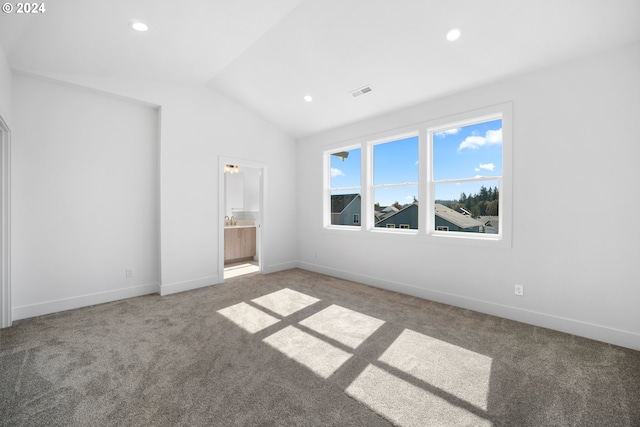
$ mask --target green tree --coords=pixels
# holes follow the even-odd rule
[[[492,216],[498,216],[499,209],[498,201],[497,199],[491,201],[486,204],[486,208],[485,215]]]
[[[480,201],[485,201],[489,200],[488,191],[486,187],[482,186],[481,185],[479,196]]]

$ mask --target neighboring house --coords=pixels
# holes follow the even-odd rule
[[[484,232],[485,228],[482,222],[460,213],[443,205],[435,203],[435,224],[436,230],[447,231],[470,232]],[[418,229],[418,205],[415,201],[414,203],[397,212],[392,214],[377,222],[375,226],[379,227],[409,229]]]
[[[360,225],[361,203],[361,198],[360,194],[346,194],[342,195],[331,195],[331,225]]]
[[[399,210],[392,208],[395,210],[390,210],[388,214],[375,224],[376,227],[397,228],[410,229],[418,229],[418,206],[416,201],[414,203]]]
[[[485,233],[492,234],[498,234],[499,226],[499,216],[481,216],[476,219],[484,224],[485,229]]]
[[[381,209],[374,212],[375,220],[376,223],[390,216],[399,211],[399,209],[393,206],[389,206],[385,207],[382,207]]]
[[[467,215],[462,214],[452,209],[440,204],[435,203],[435,226],[436,230],[447,231],[470,232],[482,233],[485,232],[483,223]]]

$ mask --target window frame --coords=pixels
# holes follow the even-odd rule
[[[443,238],[467,242],[474,242],[471,244],[485,244],[496,247],[511,247],[512,201],[512,126],[513,122],[511,101],[484,108],[450,116],[428,122],[426,127],[427,165],[426,177],[427,195],[426,199],[429,206],[426,218],[425,230],[426,234],[435,238]],[[492,121],[498,119],[502,119],[502,175],[476,178],[466,178],[439,180],[433,180],[434,164],[434,156],[433,151],[435,134],[444,130]],[[500,223],[497,234],[448,231],[437,230],[435,226],[434,209],[436,184],[463,182],[482,182],[485,181],[498,181],[500,194],[498,215]]]
[[[364,202],[363,185],[363,148],[360,144],[353,143],[346,145],[342,144],[333,146],[323,151],[323,173],[324,177],[323,206],[323,228],[348,231],[360,231],[362,228],[362,218],[365,213],[362,208]],[[360,166],[360,185],[348,187],[331,187],[331,156],[342,151],[348,151],[360,148],[360,155],[361,159]],[[334,190],[344,191],[351,190],[357,190],[360,195],[361,210],[359,223],[350,225],[332,224],[331,211],[331,195]]]
[[[387,227],[375,227],[375,213],[374,209],[375,201],[375,189],[407,187],[417,187],[419,196],[421,187],[421,183],[420,166],[418,170],[418,182],[406,182],[386,184],[374,184],[374,146],[416,137],[418,138],[418,162],[420,162],[421,143],[420,132],[414,128],[408,131],[397,131],[388,133],[388,136],[372,139],[367,139],[366,144],[366,152],[365,159],[366,163],[365,180],[366,193],[369,201],[366,207],[368,213],[368,217],[372,218],[372,222],[367,224],[366,229],[375,232],[390,232],[398,234],[401,229],[401,233],[418,233],[420,229],[405,229],[398,227],[389,227],[387,223]]]
[[[415,239],[435,244],[460,244],[468,246],[512,248],[513,199],[512,194],[513,169],[512,150],[513,107],[510,101],[468,111],[360,137],[323,147],[323,173],[324,177],[323,206],[323,228],[326,232],[333,233],[351,232],[356,230],[364,233],[393,236],[406,236],[401,238]],[[498,215],[500,223],[498,234],[443,231],[435,229],[435,185],[444,181],[433,179],[433,135],[439,131],[498,119],[502,119],[502,175],[498,177],[492,176],[477,178],[463,178],[455,180],[476,181],[499,181],[500,198]],[[418,223],[418,230],[397,228],[388,230],[384,227],[375,227],[374,196],[374,189],[378,187],[373,185],[373,145],[380,144],[418,135],[418,201],[425,199],[426,203],[420,203]],[[331,188],[331,155],[336,152],[361,149],[360,185],[357,189],[361,197],[360,225],[331,225],[331,191],[338,188]]]

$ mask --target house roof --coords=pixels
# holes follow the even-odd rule
[[[486,226],[497,228],[499,227],[499,216],[481,216],[476,219],[481,222]]]
[[[358,194],[342,194],[340,195],[331,195],[331,213],[341,213],[352,201],[361,196]]]
[[[377,223],[379,223],[393,217],[394,216],[408,209],[418,205],[418,204],[419,203],[415,202],[411,204],[406,206],[399,210],[393,206],[391,210],[386,211],[386,212],[389,212],[381,216]],[[383,212],[385,212],[385,211],[384,209]]]
[[[469,216],[464,215],[452,209],[440,204],[436,203],[435,206],[435,215],[440,217],[445,220],[463,229],[468,228],[476,227],[478,226],[482,227],[484,224],[474,219]]]
[[[484,223],[456,211],[441,204],[435,203],[435,215],[463,229],[477,227],[482,227]],[[406,210],[418,205],[418,201],[411,204],[398,211],[385,216],[377,222],[379,223],[386,220]]]

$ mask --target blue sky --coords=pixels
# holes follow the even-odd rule
[[[502,120],[495,120],[447,130],[434,134],[434,180],[469,178],[480,176],[502,176]],[[418,137],[411,137],[388,143],[374,145],[374,185],[413,182],[418,182]],[[355,186],[360,185],[360,173],[361,149],[349,150],[349,156],[343,161],[335,156],[331,156],[331,188]],[[456,200],[462,192],[469,194],[478,192],[481,186],[492,187],[499,185],[496,180],[476,183],[437,184],[435,199]],[[418,198],[418,187],[414,185],[406,187],[377,189],[374,200],[384,206],[389,205],[397,201],[401,204],[412,202],[414,196]]]

